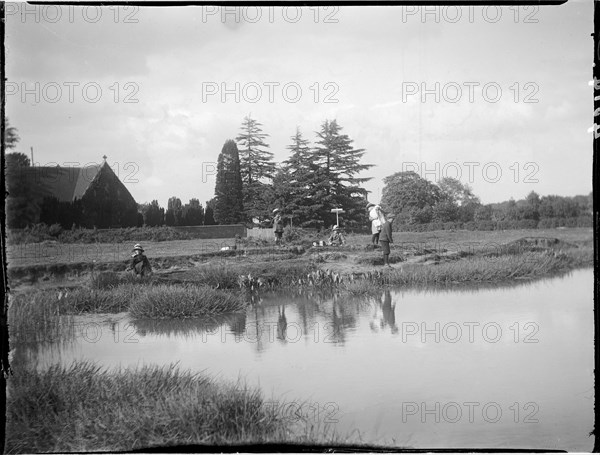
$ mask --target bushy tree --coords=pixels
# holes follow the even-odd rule
[[[478,207],[475,211],[474,216],[474,221],[478,222],[485,221],[491,221],[492,219],[492,209],[491,205],[487,204],[488,205],[483,205]]]
[[[224,145],[218,159],[215,192],[214,218],[218,224],[231,224],[238,223],[244,220],[243,205],[242,182],[240,168],[240,162],[239,155],[236,143],[232,140],[227,140]]]
[[[157,200],[153,200],[150,204],[144,204],[140,207],[143,217],[145,226],[161,226],[164,224],[165,210],[159,204]]]
[[[24,176],[30,166],[30,161],[26,154],[16,152],[5,154],[5,175],[2,176],[6,183],[6,189],[8,193],[5,207],[7,220],[6,221],[9,228],[23,228],[31,224],[38,222],[38,218],[42,195],[39,186],[31,185]],[[5,118],[4,142],[7,149],[14,149],[20,140],[16,128],[9,125],[8,118]]]
[[[5,147],[9,149],[14,149],[20,140],[20,138],[18,134],[17,129],[9,124],[9,120],[6,116],[5,118],[4,141]]]
[[[381,202],[383,210],[387,212],[393,212],[397,214],[400,223],[415,223],[415,219],[412,213],[429,206],[434,208],[442,199],[441,191],[436,185],[421,177],[416,173],[412,171],[398,172],[384,178],[384,185]]]
[[[5,161],[6,169],[13,169],[26,168],[31,166],[29,157],[25,154],[18,152],[13,152],[5,154]]]
[[[195,226],[202,225],[204,220],[204,210],[202,206],[197,198],[192,198],[183,208],[183,221],[184,225],[191,226]]]
[[[183,225],[183,208],[181,200],[174,196],[168,199],[167,210],[165,216],[165,224],[168,226],[179,226]]]

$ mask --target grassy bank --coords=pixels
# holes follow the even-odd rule
[[[103,289],[94,289],[87,287],[65,290],[38,290],[12,296],[9,305],[8,316],[12,339],[21,342],[36,343],[49,340],[69,339],[73,324],[69,324],[69,316],[88,313],[114,313],[129,312],[133,318],[197,318],[244,310],[246,303],[241,293],[217,290],[201,285],[160,285],[139,284],[125,284]]]
[[[505,283],[513,280],[532,279],[560,274],[581,267],[590,267],[593,263],[593,252],[574,250],[567,253],[560,253],[556,254],[545,252],[533,253],[526,255],[509,255],[497,257],[492,260],[487,257],[475,257],[432,265],[426,264],[408,264],[399,268],[377,272],[366,276],[367,280],[379,284],[398,286],[417,286],[492,283]]]
[[[17,368],[8,381],[5,447],[6,453],[116,451],[175,445],[222,445],[282,441],[306,443],[332,441],[331,432],[321,423],[312,419],[309,414],[284,415],[285,402],[274,405],[264,399],[258,390],[246,388],[243,384],[227,385],[218,384],[210,378],[181,371],[172,365],[164,367],[143,367],[133,370],[106,371],[86,361],[66,367],[54,366],[43,372]]]

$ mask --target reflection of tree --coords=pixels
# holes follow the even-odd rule
[[[287,319],[285,313],[285,305],[281,306],[278,306],[278,311],[277,334],[277,338],[285,343],[287,342],[286,338],[287,326]]]
[[[235,313],[229,316],[228,317],[228,323],[230,330],[236,337],[236,339],[243,338],[246,328],[246,312],[241,312],[239,313]]]
[[[264,329],[263,322],[265,318],[265,311],[264,306],[254,305],[254,332],[255,330],[254,337],[249,335],[248,338],[253,340],[256,344],[256,351],[260,353],[265,350],[264,339]],[[260,318],[259,315],[259,308],[260,310]]]

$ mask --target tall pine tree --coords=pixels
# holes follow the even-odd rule
[[[269,146],[265,141],[268,136],[262,129],[262,124],[246,115],[243,121],[240,132],[236,139],[239,146],[240,164],[241,175],[243,184],[243,200],[244,212],[248,220],[255,218],[262,220],[271,216],[268,209],[273,199],[271,184],[275,171],[275,164],[273,160],[273,153],[267,150]]]
[[[295,135],[291,137],[291,144],[287,147],[290,152],[290,157],[282,163],[282,166],[273,181],[278,204],[282,207],[283,213],[292,217],[294,225],[305,227],[319,227],[323,225],[323,221],[320,216],[320,212],[323,208],[323,198],[325,194],[322,187],[322,171],[316,161],[317,157],[310,151],[309,141],[304,139],[298,127]]]
[[[346,212],[343,216],[350,228],[361,227],[367,223],[365,206],[367,191],[360,185],[372,178],[357,177],[363,171],[372,167],[373,165],[359,163],[365,152],[365,149],[355,149],[352,144],[353,140],[341,132],[342,128],[335,120],[326,120],[321,126],[321,130],[317,132],[317,146],[313,151],[314,158],[313,162],[319,165],[320,171],[318,177],[318,193],[322,195],[322,206],[319,211],[320,217],[328,225],[335,224],[335,215],[329,211],[333,208],[342,208]]]
[[[240,162],[239,153],[235,141],[227,139],[218,158],[217,167],[217,173],[215,191],[214,218],[218,224],[233,224],[243,221],[243,206],[242,181],[240,169]]]

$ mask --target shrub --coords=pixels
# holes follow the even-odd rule
[[[61,225],[56,223],[54,224],[52,224],[48,229],[48,234],[53,237],[57,237],[61,234],[63,230]]]

